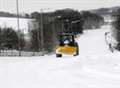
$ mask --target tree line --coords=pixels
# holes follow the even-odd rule
[[[6,12],[0,11],[0,17],[14,17],[12,18],[17,17],[17,14],[13,13]],[[19,14],[19,17],[22,18],[30,18],[30,15],[27,13],[23,13],[25,14]]]
[[[117,43],[117,44],[115,48],[120,51],[120,9],[118,9],[117,12],[112,15],[114,19],[113,23],[112,21],[113,33],[113,37],[116,39]]]
[[[20,46],[22,50],[25,45],[25,41],[24,37],[22,33],[19,33],[12,28],[8,28],[4,27],[6,28],[0,28],[0,51],[4,50],[2,51],[7,50],[18,50],[19,46],[18,43],[20,40]],[[19,38],[18,34],[20,34],[21,37]]]

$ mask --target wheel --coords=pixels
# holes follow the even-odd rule
[[[56,54],[56,57],[62,57],[62,54]]]
[[[76,54],[74,56],[80,55],[79,54],[79,48],[78,43],[75,43],[75,47],[77,47]]]

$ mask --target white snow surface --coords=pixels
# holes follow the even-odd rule
[[[95,30],[91,30],[85,31],[83,35],[80,36],[77,40],[79,44],[80,55],[75,57],[71,56],[64,56],[61,58],[56,58],[55,55],[44,56],[36,57],[0,57],[0,88],[120,88],[120,61],[119,56],[120,58],[120,53],[116,51],[117,52],[111,53],[108,48],[108,47],[105,42],[104,35],[105,31],[110,31],[110,26],[108,25],[109,26],[104,26],[100,29]]]
[[[16,30],[18,30],[17,23],[17,18],[4,17],[0,17],[0,27],[2,28],[6,27],[10,27]],[[19,20],[20,30],[25,32],[26,34],[28,30],[28,23],[29,23],[31,19],[20,18]]]

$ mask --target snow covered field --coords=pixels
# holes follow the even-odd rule
[[[80,55],[75,57],[69,56],[64,56],[61,58],[56,58],[55,55],[36,57],[0,57],[0,88],[120,88],[120,61],[119,56],[120,58],[120,53],[118,52],[111,53],[108,48],[108,47],[105,42],[104,35],[104,33],[110,29],[110,28],[109,24],[108,26],[104,26],[99,30],[93,30],[85,31],[84,35],[81,35],[79,39],[77,40],[79,43]]]
[[[6,27],[11,27],[16,30],[17,30],[17,18],[13,18],[5,17],[0,17],[0,27],[3,27],[1,28]],[[28,30],[28,24],[30,20],[31,19],[28,19],[20,18],[19,23],[20,21],[20,28],[23,32],[23,29],[26,33]]]

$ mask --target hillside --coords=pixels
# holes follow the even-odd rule
[[[116,6],[116,7],[102,8],[91,10],[90,9],[91,12],[96,14],[104,16],[102,15],[112,15],[112,14],[117,12],[118,9],[120,9],[120,6]]]
[[[6,27],[11,27],[16,30],[17,30],[17,18],[5,17],[0,17],[0,27],[3,27],[1,28]],[[31,19],[20,18],[19,23],[20,21],[20,29],[25,31],[26,33],[28,30],[28,24]]]

